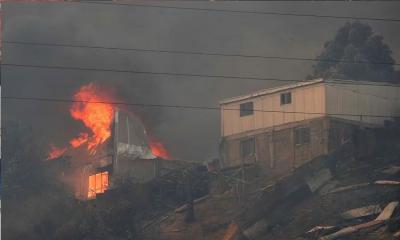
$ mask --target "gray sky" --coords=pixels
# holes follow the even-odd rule
[[[4,13],[4,40],[93,45],[132,48],[141,48],[212,52],[313,58],[322,51],[324,45],[347,20],[246,14],[242,13],[222,13],[137,7],[96,5],[84,3],[20,4],[5,3],[3,7]],[[120,100],[130,102],[181,105],[217,106],[220,99],[275,85],[279,83],[244,80],[166,76],[154,76],[142,74],[114,73],[33,69],[3,67],[3,96],[71,98],[74,91],[87,82],[94,81],[114,89]],[[19,45],[5,45],[3,52],[3,62],[8,63],[55,65],[101,68],[126,69],[142,71],[168,72],[301,79],[311,72],[312,62],[284,61],[227,57],[182,55],[104,50],[23,46]],[[216,156],[220,130],[219,111],[182,110],[151,108],[132,109],[143,117],[150,130],[163,141],[175,157],[195,160],[206,160]],[[157,2],[151,1],[153,5],[249,10],[328,15],[382,18],[400,18],[400,3],[393,2]],[[33,127],[42,141],[63,145],[82,128],[81,123],[71,120],[68,111],[69,105],[64,103],[6,102],[2,109],[6,120],[18,120]],[[400,35],[398,22],[368,22],[376,33],[381,34],[393,51],[394,58],[400,63]]]

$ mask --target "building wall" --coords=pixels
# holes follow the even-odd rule
[[[339,113],[350,114],[354,114],[357,116],[349,116],[337,115],[333,117],[350,120],[359,121],[366,124],[380,125],[381,127],[384,123],[384,120],[393,120],[389,118],[365,116],[366,115],[396,116],[400,116],[400,87],[353,84],[340,84],[327,82],[326,85],[326,107],[327,113],[332,115]]]
[[[119,110],[115,111],[114,122],[113,137],[114,149],[117,153],[117,158],[124,157],[132,159],[138,158],[145,159],[154,159],[155,157],[152,153],[149,146],[147,134],[144,126],[140,119],[132,114],[124,111]]]
[[[325,112],[325,88],[322,82],[310,85],[279,91],[274,93],[255,97],[249,99],[223,104],[221,106],[221,133],[223,137],[257,129],[266,128],[292,122],[321,117]],[[251,115],[240,117],[240,104],[252,101],[254,105],[254,109],[263,111],[256,111]],[[280,99],[281,93],[285,93],[287,92],[291,92],[292,102],[289,104],[281,105]],[[288,113],[281,113],[283,112],[299,112],[322,113],[320,114]]]
[[[147,182],[155,178],[166,174],[175,169],[181,168],[187,162],[176,160],[165,160],[160,158],[150,159],[132,159],[128,157],[124,158],[119,159],[118,167],[113,169],[113,178],[122,180],[125,179],[129,179],[134,180],[138,182]]]
[[[326,117],[307,120],[281,125],[273,128],[269,128],[233,135],[225,138],[222,147],[222,151],[224,167],[232,167],[252,163],[257,164],[267,177],[275,177],[284,175],[312,160],[318,157],[336,152],[342,146],[352,146],[349,154],[360,158],[371,155],[374,151],[376,146],[374,130],[355,123],[354,121],[349,121],[338,118]],[[255,155],[243,158],[241,151],[241,142],[253,138],[255,139]],[[296,130],[304,127],[309,128],[310,134],[310,139],[309,143],[301,144],[296,144],[295,135]]]
[[[362,84],[349,81],[345,84],[341,84],[336,81],[327,81],[323,82],[317,82],[313,84],[301,86],[297,86],[291,89],[285,89],[272,93],[264,95],[258,95],[244,99],[240,98],[236,101],[221,104],[221,135],[224,137],[253,130],[266,128],[283,124],[321,117],[328,115],[332,117],[364,123],[367,126],[373,125],[378,126],[382,126],[385,120],[394,120],[389,116],[400,116],[400,87],[388,85],[384,86],[375,85],[371,82],[362,82]],[[255,110],[253,114],[245,116],[240,116],[240,103],[253,102]],[[281,105],[280,100],[281,93],[291,92],[293,101],[289,104]]]
[[[118,168],[114,168],[113,178],[124,180],[122,179],[133,179],[139,182],[146,182],[154,178],[157,174],[156,163],[156,159],[137,159],[123,158],[119,158]]]
[[[300,166],[314,158],[328,153],[328,139],[330,119],[325,117],[306,120],[299,122],[286,124],[273,128],[268,128],[240,134],[233,135],[225,138],[222,151],[224,156],[224,161],[225,167],[240,166],[241,164],[256,163],[262,168],[264,173],[270,177],[280,176]],[[255,138],[255,155],[243,158],[241,150],[241,142],[250,138]],[[295,139],[295,130],[304,127],[309,128],[310,134],[310,142],[303,144],[296,144]]]
[[[362,83],[349,81],[345,84],[340,84],[336,81],[326,81],[324,82],[315,82],[308,85],[296,85],[292,88],[273,89],[269,92],[254,93],[253,95],[238,97],[221,103],[221,133],[223,141],[221,151],[223,161],[226,167],[250,163],[256,163],[264,169],[267,175],[276,176],[284,174],[319,156],[334,152],[346,143],[351,143],[355,155],[359,157],[368,155],[373,151],[376,144],[373,130],[369,130],[364,127],[378,127],[383,125],[385,120],[393,120],[392,116],[400,116],[400,86],[378,86],[373,83]],[[298,144],[297,129],[302,127],[309,128],[310,141],[305,144]],[[242,142],[254,138],[255,154],[246,156],[243,155]],[[246,116],[240,116],[240,104],[253,102],[254,113]],[[291,92],[292,100],[290,104],[281,105],[281,94]]]
[[[328,153],[331,153],[338,149],[337,147],[345,144],[346,142],[351,141],[353,146],[353,154],[355,157],[362,158],[371,155],[375,150],[377,145],[374,128],[365,128],[363,124],[358,122],[344,120],[339,118],[330,118],[329,129],[328,149]]]

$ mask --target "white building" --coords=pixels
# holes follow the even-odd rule
[[[329,116],[356,121],[361,121],[367,124],[379,126],[383,125],[384,120],[390,120],[390,117],[380,117],[384,116],[400,115],[400,86],[391,84],[360,81],[344,81],[316,79],[318,80],[307,81],[264,90],[245,95],[227,99],[220,102],[221,108],[221,119],[222,123],[221,128],[223,137],[258,129],[325,116]],[[243,115],[236,109],[245,109],[247,105],[251,109],[256,110],[248,114]]]
[[[221,110],[221,135],[224,141],[222,152],[224,161],[227,166],[237,165],[246,162],[258,162],[274,171],[283,172],[291,168],[295,168],[318,156],[326,154],[338,147],[343,139],[353,136],[354,128],[382,127],[387,120],[393,120],[395,116],[400,116],[400,85],[379,82],[316,79],[268,89],[241,96],[230,98],[220,102]]]

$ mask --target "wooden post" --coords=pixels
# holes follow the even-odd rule
[[[194,206],[193,191],[193,183],[191,175],[192,173],[191,168],[188,168],[190,169],[184,171],[185,186],[186,196],[187,205],[187,209],[185,217],[185,222],[190,223],[194,222],[195,220]]]
[[[292,128],[291,129],[291,136],[292,140],[293,154],[293,170],[296,169],[297,165],[296,167],[296,135],[295,131],[296,133],[296,128],[294,127]]]
[[[269,145],[270,155],[270,168],[274,168],[275,167],[275,163],[274,146],[274,129],[273,127],[271,132]]]
[[[244,166],[244,156],[242,144],[241,142],[240,149],[240,153],[241,165],[240,169],[241,173],[241,177],[243,181],[244,179],[243,180],[244,177],[244,172],[243,174]],[[238,202],[240,205],[241,201],[241,191],[240,184],[239,181],[236,185],[236,190],[238,198]]]
[[[118,171],[118,130],[119,114],[118,109],[115,109],[114,120],[114,128],[113,145],[113,172],[116,171]]]
[[[245,188],[245,187],[244,183],[239,183],[241,187],[240,190],[239,195],[240,193],[240,199],[241,201],[244,194]],[[242,174],[241,178],[242,176],[242,181],[245,181],[245,171],[244,166],[244,162],[242,159],[242,164],[241,168]]]

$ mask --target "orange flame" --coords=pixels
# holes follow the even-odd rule
[[[96,195],[99,193],[103,193],[108,189],[109,185],[109,175],[107,171],[99,173],[89,176],[88,183],[88,193],[87,197],[90,199],[92,198],[96,198]]]
[[[80,133],[79,136],[73,139],[69,142],[72,147],[75,148],[79,147],[81,145],[86,142],[87,142],[89,137],[87,133]]]
[[[50,151],[46,160],[53,159],[57,158],[63,155],[67,149],[68,148],[59,148],[55,146],[52,143],[50,146]]]
[[[87,128],[91,129],[92,136],[86,133],[81,133],[78,137],[71,140],[70,143],[72,147],[77,147],[87,142],[87,147],[89,151],[93,150],[98,145],[105,142],[111,135],[111,126],[113,119],[114,110],[112,105],[107,103],[102,103],[108,100],[99,95],[98,89],[92,82],[89,85],[83,86],[75,93],[74,98],[75,102],[70,109],[70,113],[73,118],[77,120],[81,120]]]
[[[111,135],[111,127],[114,114],[114,110],[112,105],[108,103],[109,99],[100,90],[97,86],[92,83],[81,87],[74,95],[73,99],[75,101],[70,108],[70,114],[74,119],[82,121],[86,127],[91,130],[91,134],[83,132],[76,137],[69,141],[69,143],[72,148],[76,148],[86,143],[87,145],[87,149],[91,152],[100,144],[104,143]],[[61,156],[68,148],[57,148],[50,144],[50,151],[48,159],[52,159]]]
[[[153,137],[149,137],[149,144],[153,155],[164,159],[171,159],[171,157],[170,155],[163,144],[160,141]]]

